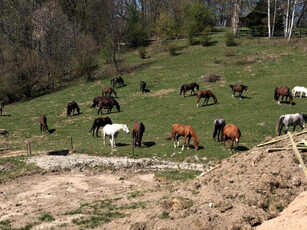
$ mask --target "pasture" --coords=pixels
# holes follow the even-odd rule
[[[118,96],[117,100],[121,107],[121,113],[114,108],[109,115],[113,123],[127,124],[130,130],[129,134],[121,132],[116,140],[117,148],[112,153],[109,140],[106,147],[102,146],[101,130],[98,138],[94,138],[88,133],[95,118],[100,117],[96,109],[90,108],[94,96],[101,96],[102,87],[111,87],[110,81],[114,76],[105,76],[101,74],[107,66],[99,59],[100,67],[95,74],[97,80],[88,82],[82,81],[59,92],[43,96],[29,101],[7,105],[3,114],[8,116],[0,116],[0,128],[7,129],[10,134],[7,139],[1,138],[1,146],[7,145],[12,148],[26,150],[26,141],[31,140],[33,151],[35,153],[64,148],[70,148],[70,138],[73,138],[74,150],[79,153],[102,155],[132,156],[132,126],[135,121],[142,121],[146,128],[143,138],[142,147],[134,149],[136,158],[155,157],[177,161],[182,161],[197,154],[200,159],[206,158],[219,160],[230,156],[230,151],[224,151],[222,143],[214,142],[212,136],[214,119],[223,116],[227,123],[233,123],[239,127],[242,134],[239,145],[239,151],[245,151],[260,142],[268,136],[275,136],[275,129],[279,116],[283,114],[301,112],[307,112],[307,98],[294,98],[295,105],[276,105],[274,98],[274,89],[278,86],[287,86],[291,89],[295,86],[307,86],[307,59],[306,40],[294,41],[291,45],[287,45],[284,39],[269,40],[265,38],[249,39],[244,37],[238,41],[239,46],[227,47],[224,42],[224,33],[218,33],[213,36],[214,45],[209,47],[196,46],[186,46],[186,41],[170,41],[180,47],[175,56],[171,56],[161,49],[162,44],[156,42],[146,47],[149,58],[141,59],[136,50],[129,50],[124,55],[124,60],[120,65],[133,70],[121,75],[127,85],[116,89]],[[200,149],[181,150],[182,136],[180,140],[180,148],[174,149],[172,141],[164,140],[171,135],[171,128],[173,123],[191,124],[198,136]],[[200,90],[209,89],[214,93],[218,100],[218,104],[212,105],[213,99],[209,99],[209,106],[196,107],[196,96],[190,96],[189,90],[184,98],[179,94],[181,85],[195,82],[200,85]],[[233,98],[229,84],[243,84],[249,87],[248,92],[243,92],[243,99]],[[73,100],[77,102],[82,114],[70,117],[66,117],[66,104]],[[54,129],[52,134],[39,132],[38,116],[46,114],[49,129]],[[201,76],[201,75],[218,74],[224,77],[224,80],[214,83],[203,82]],[[141,80],[145,81],[150,91],[143,95],[138,87]],[[106,110],[103,110],[103,116],[106,116]]]

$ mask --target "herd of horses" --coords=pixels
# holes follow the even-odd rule
[[[214,128],[212,137],[216,142],[216,136],[218,142],[223,142],[224,148],[227,140],[227,146],[232,152],[234,143],[237,150],[241,134],[240,128],[233,124],[226,124],[225,118],[221,117],[214,120],[213,125]],[[114,124],[109,116],[105,117],[100,117],[95,119],[89,132],[94,136],[98,137],[99,128],[103,126],[103,142],[106,146],[105,140],[107,135],[109,136],[110,142],[112,148],[116,147],[115,141],[120,131],[123,131],[129,134],[129,130],[126,124]],[[91,108],[97,108],[98,114],[102,114],[102,109],[107,109],[107,113],[111,113],[113,107],[116,106],[118,112],[120,112],[120,107],[118,103],[114,98],[117,97],[117,92],[113,89],[117,86],[124,86],[124,81],[122,77],[111,79],[112,88],[103,88],[102,95],[94,98]],[[190,141],[193,137],[193,145],[195,150],[199,150],[199,140],[197,134],[191,125],[177,124],[172,124],[171,136],[165,140],[173,140],[175,148],[179,146],[179,137],[183,136],[184,140],[182,147],[183,151],[186,145],[188,150],[190,147]],[[288,114],[280,116],[276,128],[276,132],[280,135],[284,126],[286,127],[285,132],[286,134],[290,126],[293,126],[293,132],[298,125],[303,129],[303,122],[307,123],[307,114],[303,113],[297,113],[295,114]],[[197,107],[199,107],[199,102],[201,98],[205,98],[203,105],[208,105],[208,101],[212,96],[214,104],[218,103],[217,99],[211,90],[199,90],[199,85],[195,83],[181,85],[180,94],[185,97],[186,92],[190,90],[190,96],[196,95],[197,99]],[[297,87],[299,86],[293,88],[292,93],[288,87],[276,87],[274,94],[274,98],[278,104],[280,103],[279,98],[282,97],[281,101],[285,100],[286,104],[289,97],[289,103],[293,104],[293,95],[300,93],[301,98],[303,93],[307,97],[307,89],[304,87]],[[133,124],[132,130],[133,146],[141,147],[142,138],[145,131],[145,126],[142,122],[138,121]],[[248,92],[248,87],[244,85],[229,85],[232,90],[232,97],[237,97],[241,100],[243,91]],[[67,116],[75,116],[75,109],[79,115],[81,110],[75,101],[67,103]],[[48,131],[47,121],[47,117],[44,115],[39,117],[40,129],[41,132]],[[142,93],[145,93],[146,83],[142,80],[140,83],[140,89]],[[1,116],[4,106],[0,105]],[[198,91],[195,93],[195,88]]]

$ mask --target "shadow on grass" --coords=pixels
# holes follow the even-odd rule
[[[82,114],[82,112],[75,114],[71,115],[73,116],[78,116]]]
[[[144,93],[148,93],[152,92],[148,89],[143,90],[146,92]]]
[[[218,104],[217,102],[216,104],[213,102],[211,103],[210,103],[206,105],[203,104],[199,107],[205,107],[214,105]]]
[[[288,101],[280,101],[280,104],[288,105],[292,105],[293,106],[297,104],[295,102],[292,102],[292,104]]]
[[[10,117],[12,115],[8,114],[4,114],[6,115],[0,115],[2,117]]]
[[[253,99],[251,97],[245,96],[241,96],[241,99]],[[238,96],[238,98],[239,98],[239,97]]]
[[[129,144],[123,143],[116,143],[116,147],[120,147],[129,146]]]
[[[239,151],[247,151],[250,149],[244,146],[238,146],[237,149]]]
[[[156,145],[156,142],[150,141],[148,142],[143,142],[144,146],[147,148],[149,148]]]
[[[57,129],[50,129],[48,132],[49,134],[53,134],[56,130]]]

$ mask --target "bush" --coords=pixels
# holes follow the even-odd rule
[[[141,58],[144,59],[146,58],[146,48],[143,46],[138,48],[138,53]]]
[[[200,40],[201,45],[206,46],[210,46],[211,44],[211,37],[210,35],[211,29],[212,28],[208,27],[204,29],[201,35]]]
[[[225,42],[226,46],[236,46],[236,42],[234,40],[234,35],[232,31],[228,31],[227,33],[226,31],[225,38]]]
[[[171,56],[173,56],[177,54],[177,46],[174,44],[170,44],[168,47],[168,51]]]

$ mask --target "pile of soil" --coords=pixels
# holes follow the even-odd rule
[[[95,220],[95,212],[99,212],[97,204],[101,204],[107,200],[113,204],[112,208],[117,210],[124,214],[106,221],[102,221],[93,227],[97,229],[131,229],[135,230],[166,229],[254,229],[284,229],[286,225],[291,223],[291,229],[300,229],[299,225],[306,226],[306,217],[304,213],[306,209],[306,193],[302,193],[307,190],[306,178],[292,150],[269,153],[265,152],[267,147],[255,148],[224,161],[221,165],[208,173],[188,182],[176,182],[158,178],[151,172],[135,173],[136,169],[101,170],[95,169],[89,170],[82,168],[75,168],[69,171],[60,171],[20,178],[0,185],[1,221],[10,221],[11,227],[19,228],[36,221],[32,229],[72,229],[87,228],[81,220]],[[281,219],[283,215],[275,219],[286,207],[285,218],[289,218],[290,214],[294,214],[301,222]],[[55,218],[49,222],[37,220],[44,213],[49,213]],[[289,147],[289,139],[274,145]],[[304,194],[295,203],[286,208],[300,193]],[[298,141],[302,138],[307,139],[307,135],[294,138]],[[278,228],[270,228],[265,226],[283,226]],[[305,202],[301,203],[302,198]]]

